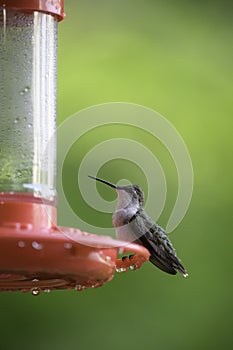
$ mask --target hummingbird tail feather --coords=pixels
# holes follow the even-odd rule
[[[178,271],[185,277],[188,277],[188,273],[187,272],[181,263],[179,261],[179,264],[175,267],[177,270]]]
[[[151,255],[149,260],[156,266],[160,269],[170,274],[175,275],[177,271],[181,273],[184,277],[187,277],[187,273],[176,254],[175,249],[174,249],[165,232],[160,226],[154,224],[147,232],[137,240],[148,249]]]
[[[152,264],[153,264],[160,269],[165,272],[173,275],[177,274],[177,271],[167,264],[166,264],[158,259],[158,257],[154,257],[152,254],[149,259]]]

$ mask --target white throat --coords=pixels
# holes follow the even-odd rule
[[[123,190],[117,190],[118,197],[116,209],[117,210],[123,209],[127,207],[130,203],[132,199],[129,193]]]

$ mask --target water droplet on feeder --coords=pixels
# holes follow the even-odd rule
[[[95,288],[96,288],[100,287],[105,283],[101,282],[97,282],[90,287]]]
[[[80,284],[76,285],[74,289],[77,291],[82,291],[83,289],[82,285],[78,285]]]
[[[69,249],[73,248],[72,247],[72,244],[68,242],[64,243],[64,248]]]
[[[120,267],[122,268],[116,268],[116,272],[121,273],[121,272],[125,272],[127,269],[124,267]]]
[[[32,282],[35,282],[33,283],[38,282],[39,282],[39,280],[35,278],[35,279],[32,280]]]
[[[41,290],[38,288],[34,288],[31,290],[32,294],[32,295],[37,296],[41,293]]]
[[[134,265],[130,265],[129,268],[130,270],[134,270],[138,267],[137,266],[135,263]]]
[[[22,96],[23,95],[29,91],[29,87],[25,87],[24,89],[20,91],[20,95]]]
[[[43,245],[35,241],[32,242],[32,247],[37,250],[42,250],[43,249]]]
[[[45,289],[44,290],[45,293],[50,293],[51,290],[47,288]]]
[[[18,246],[21,248],[25,247],[26,244],[24,243],[26,242],[20,241],[18,242]]]

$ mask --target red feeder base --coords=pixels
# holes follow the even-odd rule
[[[55,226],[51,223],[56,222],[56,208],[33,198],[23,194],[13,195],[3,193],[0,197],[0,291],[20,291],[24,292],[31,291],[33,295],[37,295],[42,291],[48,292],[55,289],[75,289],[79,291],[91,287],[97,288],[112,279],[115,271],[121,272],[138,268],[149,259],[149,253],[144,247],[115,240],[110,237],[93,235],[76,229]],[[131,258],[117,259],[118,254],[129,254],[136,254]]]

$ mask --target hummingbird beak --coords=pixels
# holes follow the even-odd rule
[[[88,177],[97,181],[99,181],[107,185],[116,189],[118,188],[116,185],[109,182],[100,178],[95,177],[90,175],[88,175]]]

